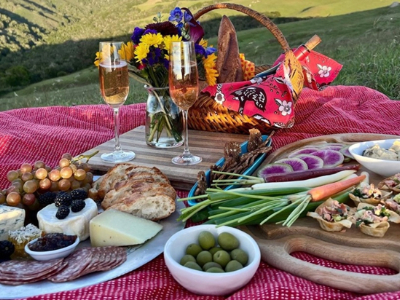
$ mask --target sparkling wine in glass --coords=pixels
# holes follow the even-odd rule
[[[99,47],[100,54],[99,75],[101,95],[105,102],[113,109],[114,113],[115,148],[113,152],[109,153],[105,153],[100,156],[103,161],[115,163],[129,161],[135,158],[135,153],[131,151],[123,151],[120,145],[119,136],[119,110],[126,100],[129,92],[129,79],[127,62],[123,59],[126,57],[123,52],[122,42],[100,42]]]
[[[184,143],[184,149],[183,154],[173,158],[172,163],[179,165],[191,165],[199,163],[202,161],[201,157],[191,154],[189,150],[188,139],[188,109],[194,104],[197,99],[199,91],[198,74],[195,52],[194,43],[189,41],[190,42],[172,42],[171,44],[169,74],[169,85],[171,98],[178,107],[182,109],[185,132]]]

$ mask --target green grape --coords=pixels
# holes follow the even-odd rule
[[[48,176],[50,180],[55,182],[61,179],[60,171],[56,169],[54,169],[52,170],[48,173]]]
[[[70,153],[64,153],[62,156],[62,158],[65,158],[69,160],[69,161],[72,160],[73,157],[72,156]]]
[[[10,170],[7,174],[7,180],[11,182],[14,180],[18,179],[19,177],[19,172],[15,170]]]
[[[22,174],[21,177],[22,181],[27,182],[25,181],[32,180],[34,178],[33,174],[30,172],[26,172]]]
[[[45,190],[46,190],[50,189],[51,185],[51,183],[50,179],[46,178],[39,180],[39,185],[40,189]]]
[[[74,174],[75,179],[81,181],[83,181],[85,179],[87,174],[85,170],[83,169],[77,169],[77,170]]]
[[[45,167],[45,163],[42,161],[36,161],[34,164],[34,169],[38,169],[43,168]]]
[[[36,196],[32,193],[27,193],[26,195],[25,193],[22,199],[22,203],[27,206],[33,205],[36,199]]]
[[[20,168],[20,170],[22,174],[25,173],[32,172],[32,165],[28,163],[23,163]]]
[[[46,169],[44,168],[41,168],[37,169],[35,173],[35,177],[40,180],[45,179],[47,177],[48,173]]]
[[[64,178],[62,179],[58,182],[58,187],[60,191],[67,191],[69,190],[71,186],[71,182],[67,179]]]
[[[32,194],[36,192],[36,191],[39,187],[38,182],[35,180],[29,180],[25,182],[23,186],[23,189],[25,193],[32,193]]]
[[[68,166],[64,167],[60,170],[60,175],[61,177],[66,179],[70,178],[73,174],[73,173],[72,169]]]
[[[59,165],[61,168],[66,167],[68,167],[70,164],[70,160],[66,158],[62,158],[61,160],[60,158]]]
[[[8,194],[6,198],[7,205],[12,206],[18,206],[21,202],[21,195],[19,193],[15,192],[12,192]]]

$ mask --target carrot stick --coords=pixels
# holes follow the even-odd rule
[[[311,197],[311,201],[313,202],[315,201],[319,201],[325,198],[329,197],[342,191],[360,182],[365,179],[366,175],[363,175],[345,180],[332,183],[317,187],[314,188],[308,191],[308,193]]]

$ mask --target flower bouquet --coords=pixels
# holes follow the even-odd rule
[[[193,17],[192,13],[186,8],[175,7],[170,13],[168,21],[162,22],[161,14],[154,18],[154,23],[148,24],[144,28],[136,27],[133,32],[131,40],[124,45],[121,54],[127,61],[130,75],[140,82],[144,83],[149,93],[147,104],[146,133],[146,141],[148,145],[159,147],[173,147],[181,145],[183,141],[182,134],[183,129],[181,112],[171,99],[169,93],[168,82],[169,54],[171,42],[192,40],[195,44],[196,56],[200,78],[206,81],[209,86],[215,85],[218,74],[215,67],[216,57],[215,53],[216,49],[207,45],[207,41],[202,39],[204,32],[201,26]],[[101,60],[101,53],[97,53],[95,64],[99,64]]]

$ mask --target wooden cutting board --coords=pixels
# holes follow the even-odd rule
[[[362,233],[354,226],[344,232],[327,232],[321,229],[317,221],[311,218],[300,218],[289,228],[274,224],[266,224],[262,226],[249,226],[240,228],[253,236],[260,247],[263,261],[275,267],[311,281],[343,290],[359,293],[374,293],[396,291],[400,290],[400,225],[391,223],[389,229],[383,238],[370,237]],[[264,164],[270,163],[281,158],[287,157],[288,153],[306,145],[328,142],[333,143],[350,143],[372,140],[398,138],[398,136],[373,134],[338,134],[307,139],[293,143],[279,149],[267,157]],[[297,251],[302,251],[323,258],[342,263],[362,265],[388,267],[396,271],[396,275],[383,276],[350,272],[324,267],[303,261],[292,256],[290,254]],[[382,179],[379,175],[370,172],[370,182],[377,183]]]
[[[189,147],[191,152],[202,157],[203,161],[197,165],[183,166],[174,165],[170,160],[175,156],[182,154],[184,146],[170,149],[159,149],[148,146],[145,141],[145,126],[140,126],[119,136],[121,145],[124,150],[130,150],[136,152],[136,158],[130,162],[136,165],[159,168],[169,179],[174,188],[184,190],[190,190],[197,180],[197,175],[200,170],[206,171],[209,167],[217,162],[223,155],[225,143],[232,141],[241,143],[248,140],[248,135],[212,132],[189,130]],[[108,171],[115,164],[103,162],[100,157],[102,153],[114,151],[114,138],[94,148],[87,151],[82,154],[89,154],[95,151],[100,151],[97,155],[90,159],[89,163],[94,173],[102,174]]]

